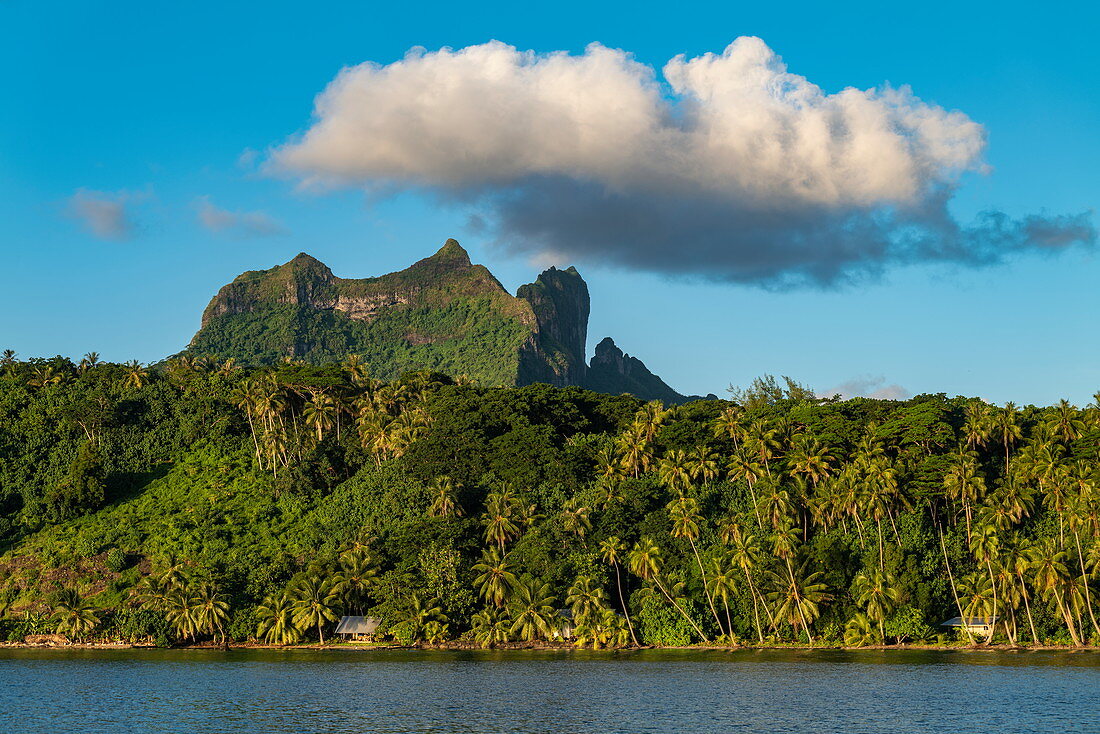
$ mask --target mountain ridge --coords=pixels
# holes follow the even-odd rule
[[[200,328],[185,351],[195,354],[211,354],[248,363],[269,363],[288,358],[320,363],[358,353],[384,379],[415,369],[430,369],[455,374],[466,374],[483,384],[520,385],[542,382],[561,387],[573,385],[614,394],[626,392],[642,398],[678,403],[689,399],[667,385],[636,358],[623,354],[609,337],[599,344],[591,363],[585,358],[591,302],[587,284],[575,267],[546,269],[532,282],[519,287],[514,297],[484,265],[472,263],[467,251],[454,239],[448,239],[438,251],[400,271],[366,278],[344,278],[334,275],[328,266],[303,251],[287,262],[267,269],[246,271],[218,290],[203,312]]]

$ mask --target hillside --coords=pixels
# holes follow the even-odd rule
[[[364,378],[356,362],[277,365],[253,370],[205,360],[172,359],[164,367],[5,358],[0,367],[0,639],[58,631],[71,637],[182,644],[231,638],[285,642],[329,636],[340,614],[366,614],[382,621],[381,634],[397,642],[456,640],[479,645],[550,638],[565,607],[583,622],[582,644],[795,643],[862,645],[937,638],[939,621],[961,615],[998,618],[997,640],[1030,644],[1097,644],[1100,406],[996,407],[975,399],[926,394],[909,400],[824,400],[788,393],[751,396],[742,404],[705,399],[674,408],[568,387],[491,388],[457,384],[445,375],[416,372],[390,384]],[[307,624],[299,614],[316,603],[330,616]]]
[[[471,262],[467,252],[452,238],[435,254],[401,271],[371,278],[351,279],[336,277],[327,266],[304,252],[285,264],[265,270],[245,272],[220,290],[203,312],[201,327],[186,350],[189,354],[232,358],[244,364],[271,364],[290,358],[316,364],[340,360],[352,353],[362,358],[377,378],[390,379],[409,371],[426,369],[453,375],[465,375],[484,385],[517,386],[541,382],[557,386],[586,386],[613,394],[628,392],[642,398],[681,402],[686,399],[634,360],[629,362],[601,359],[590,368],[585,359],[590,305],[588,286],[575,268],[546,270],[512,297],[486,267]]]

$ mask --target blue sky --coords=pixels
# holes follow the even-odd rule
[[[267,267],[306,250],[347,278],[399,269],[455,236],[511,290],[538,274],[531,257],[494,246],[491,234],[469,227],[471,206],[410,189],[368,198],[358,187],[303,191],[292,177],[267,175],[255,164],[310,126],[313,100],[345,65],[397,62],[413,46],[460,48],[496,39],[521,49],[582,53],[590,42],[629,51],[638,62],[658,69],[677,54],[719,53],[738,36],[759,36],[796,73],[830,93],[884,84],[907,85],[923,101],[962,112],[985,128],[987,173],[965,173],[949,210],[963,221],[990,207],[1014,216],[1072,214],[1100,208],[1100,53],[1092,35],[1100,12],[1053,3],[1017,12],[1001,3],[926,3],[921,6],[789,4],[766,11],[761,4],[478,4],[381,4],[79,3],[40,4],[11,0],[0,4],[0,61],[8,103],[0,107],[0,273],[0,344],[27,356],[100,352],[105,359],[153,361],[184,346],[197,328],[201,310],[219,286],[244,270]],[[766,372],[788,374],[821,390],[846,385],[851,393],[898,386],[898,393],[944,392],[1043,405],[1064,397],[1083,405],[1100,386],[1100,343],[1095,337],[1100,294],[1100,264],[1093,249],[1076,248],[1054,255],[1023,253],[983,269],[944,262],[888,266],[877,282],[771,290],[751,284],[716,283],[699,274],[650,272],[597,260],[579,265],[594,295],[589,348],[607,334],[682,392],[717,392]],[[100,196],[123,201],[130,228],[123,237],[97,237],[73,208]]]

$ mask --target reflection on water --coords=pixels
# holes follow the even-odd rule
[[[0,650],[0,732],[595,732],[892,732],[1037,732],[1100,731],[1100,654],[887,651],[850,652],[828,651],[569,653],[521,652],[310,651]]]

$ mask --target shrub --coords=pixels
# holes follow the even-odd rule
[[[128,558],[126,553],[120,549],[116,548],[112,548],[108,553],[106,559],[106,564],[109,570],[116,572],[120,572],[126,568],[128,564]]]

